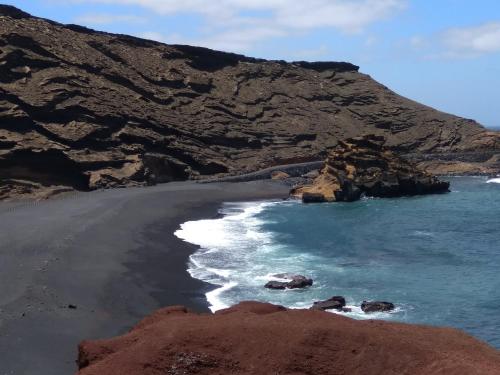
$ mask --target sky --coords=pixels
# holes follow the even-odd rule
[[[172,44],[190,44],[267,59],[321,61],[348,61],[360,66],[360,70],[402,95],[438,109],[478,121],[488,127],[500,127],[500,0],[240,0],[24,0],[10,1],[2,0],[34,15],[64,23],[75,23],[99,30],[133,35]]]

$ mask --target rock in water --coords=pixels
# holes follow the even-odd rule
[[[313,280],[302,275],[284,274],[277,274],[272,276],[277,278],[289,280],[290,281],[270,281],[265,284],[265,288],[281,290],[286,289],[296,289],[308,287],[313,285]]]
[[[313,310],[330,310],[334,309],[335,310],[342,311],[346,304],[345,298],[341,296],[334,296],[329,299],[322,301],[314,302],[312,307],[310,308]]]
[[[265,288],[271,289],[280,290],[286,289],[288,283],[286,282],[274,281],[270,281],[265,284]]]
[[[395,307],[393,303],[381,301],[363,301],[361,305],[361,307],[362,311],[366,313],[379,312],[385,312],[394,310]]]
[[[287,288],[292,289],[303,288],[314,285],[313,284],[313,280],[304,276],[300,275],[293,276],[291,281],[287,283]]]
[[[299,197],[306,203],[332,201],[356,201],[363,195],[374,197],[394,197],[449,192],[449,183],[441,180],[420,169],[414,164],[400,157],[384,145],[386,141],[383,136],[368,135],[340,141],[338,146],[329,154],[324,167],[319,176],[315,178],[312,184],[295,188],[291,191],[291,195]]]

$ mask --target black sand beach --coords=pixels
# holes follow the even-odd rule
[[[210,287],[190,277],[186,270],[187,258],[196,248],[176,238],[173,234],[181,222],[215,216],[222,202],[287,197],[288,187],[277,181],[257,181],[244,183],[171,183],[148,188],[134,188],[83,193],[36,203],[0,203],[0,375],[23,374],[40,374],[61,375],[72,374],[76,369],[77,344],[83,339],[105,338],[124,333],[141,318],[158,308],[168,305],[182,304],[198,311],[208,311],[204,294]]]

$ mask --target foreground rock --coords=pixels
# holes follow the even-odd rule
[[[87,190],[103,188],[152,184],[162,182],[239,174],[278,165],[326,159],[325,150],[334,147],[339,139],[368,132],[384,135],[390,145],[420,161],[425,160],[428,168],[438,168],[445,160],[447,174],[460,159],[459,171],[475,170],[489,161],[487,168],[496,168],[495,155],[500,154],[500,138],[497,132],[489,132],[476,122],[443,113],[402,97],[358,71],[358,66],[341,62],[297,62],[269,61],[189,46],[169,45],[128,36],[97,32],[77,25],[64,25],[33,17],[10,6],[0,6],[0,199],[16,196],[48,196],[62,189]]]
[[[296,188],[291,191],[292,195],[299,197],[306,203],[333,201],[354,201],[359,199],[362,194],[373,197],[396,197],[410,195],[417,195],[448,192],[449,183],[438,179],[430,174],[420,169],[414,164],[398,156],[383,144],[387,143],[384,137],[373,135],[366,136],[351,138],[345,141],[340,141],[338,146],[330,153],[324,167],[319,176],[315,178],[312,184]]]
[[[379,312],[386,312],[394,310],[395,307],[393,303],[381,301],[363,301],[361,305],[361,307],[362,311],[366,313]]]
[[[286,289],[299,289],[311,286],[313,285],[313,280],[302,275],[278,274],[273,276],[282,279],[286,279],[290,281],[270,281],[265,284],[265,288],[281,290]]]
[[[117,374],[138,375],[178,374],[222,375],[255,374],[310,374],[321,375],[342,374],[365,375],[369,374],[454,375],[491,375],[500,373],[500,352],[473,338],[454,329],[418,326],[380,321],[358,321],[334,314],[308,310],[288,310],[279,306],[254,302],[244,302],[231,308],[212,314],[194,314],[181,307],[170,307],[158,311],[138,324],[130,333],[108,340],[85,341],[80,344],[78,362],[80,368],[79,375],[113,375]]]

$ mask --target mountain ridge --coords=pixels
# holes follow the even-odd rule
[[[489,131],[474,121],[443,113],[400,96],[359,71],[359,66],[344,62],[290,62],[258,59],[199,47],[165,44],[125,35],[100,32],[76,25],[65,25],[32,16],[14,7],[0,5],[0,198],[44,195],[46,191],[70,189],[82,190],[151,184],[169,181],[241,174],[276,165],[321,160],[340,140],[369,133],[385,136],[390,147],[444,173],[492,173],[499,169],[500,138],[497,132]],[[447,158],[441,162],[440,155],[453,155]]]

